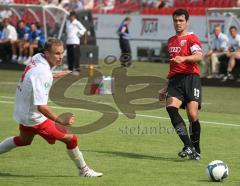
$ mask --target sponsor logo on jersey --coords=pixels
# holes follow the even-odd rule
[[[178,53],[182,50],[181,49],[180,47],[169,47],[169,51],[167,52],[172,53]]]
[[[181,46],[184,46],[187,42],[187,40],[181,40],[180,43]]]
[[[158,33],[158,18],[143,18],[142,20],[142,24],[141,35],[147,35],[154,34]]]
[[[49,82],[45,82],[44,85],[45,89],[49,89],[50,87],[50,83]]]

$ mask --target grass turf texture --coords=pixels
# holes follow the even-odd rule
[[[231,185],[235,186],[240,185],[239,172],[240,168],[239,151],[240,119],[239,102],[240,104],[240,90],[236,88],[231,88],[203,87],[203,107],[200,113],[200,121],[202,121],[202,133],[201,137],[202,155],[202,160],[198,162],[187,160],[183,160],[177,157],[177,153],[181,150],[182,144],[173,130],[167,114],[164,108],[156,110],[144,111],[137,111],[137,115],[135,119],[129,119],[124,115],[120,114],[117,120],[106,128],[100,130],[92,133],[82,135],[78,135],[80,148],[82,151],[89,166],[104,173],[104,177],[97,179],[93,179],[81,178],[77,176],[77,172],[73,163],[68,157],[65,150],[65,145],[58,141],[55,145],[48,145],[41,137],[36,136],[31,146],[22,148],[15,149],[10,152],[0,156],[0,185],[22,185],[26,186],[45,185],[160,185],[216,185],[216,183],[209,182],[205,173],[206,168],[209,162],[218,159],[226,162],[229,168],[229,176],[224,182],[225,185]],[[15,90],[21,72],[0,70],[0,82],[1,86],[0,97],[1,110],[0,115],[0,140],[18,133],[18,126],[12,118]],[[129,69],[129,75],[151,75],[165,77],[168,68],[167,64],[136,62],[134,67]],[[85,79],[67,89],[66,96],[77,98],[81,97],[93,101],[105,102],[117,109],[111,95],[100,96],[102,95],[89,96],[83,95],[83,91]],[[77,119],[76,126],[80,126],[93,121],[99,118],[100,114],[96,112],[90,112],[85,110],[67,109],[58,107],[54,109],[59,114],[65,112],[71,112],[75,114]],[[111,75],[112,69],[118,66],[118,64],[108,65],[101,63],[99,71],[106,75]],[[185,111],[181,110],[182,114],[186,120]],[[50,105],[56,106],[52,102]]]

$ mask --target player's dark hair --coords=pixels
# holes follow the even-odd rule
[[[189,14],[187,10],[185,9],[178,9],[174,11],[172,15],[172,17],[176,16],[180,16],[184,15],[187,22],[189,18]]]
[[[77,15],[75,11],[71,11],[69,15],[69,17],[72,16],[77,17]]]
[[[232,26],[228,29],[230,30],[234,29],[237,30],[237,27],[236,26]]]
[[[129,17],[127,17],[123,20],[126,21],[130,21],[132,19]]]
[[[18,24],[23,23],[25,23],[24,20],[22,20],[22,19],[18,21]]]
[[[52,48],[54,46],[63,46],[63,42],[61,40],[54,38],[49,38],[45,43],[44,47],[44,51],[48,51],[49,52]]]

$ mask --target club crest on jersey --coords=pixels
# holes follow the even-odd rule
[[[187,40],[181,40],[180,45],[183,46],[186,44]]]
[[[178,53],[182,50],[181,49],[180,47],[169,47],[169,53]]]

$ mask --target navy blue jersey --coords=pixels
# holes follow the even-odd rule
[[[45,37],[43,33],[40,29],[36,29],[38,30],[34,32],[30,31],[28,39],[31,43],[32,42],[37,39],[38,40],[38,44],[42,46],[44,45],[45,41]]]
[[[17,28],[18,39],[24,39],[25,34],[29,34],[30,30],[31,29],[27,26],[26,26],[22,29]]]
[[[130,38],[128,27],[125,23],[124,25],[124,21],[123,21],[118,28],[117,32],[120,38],[126,39],[129,40]],[[122,33],[122,28],[126,27],[124,28],[126,28],[124,33],[123,31]]]

